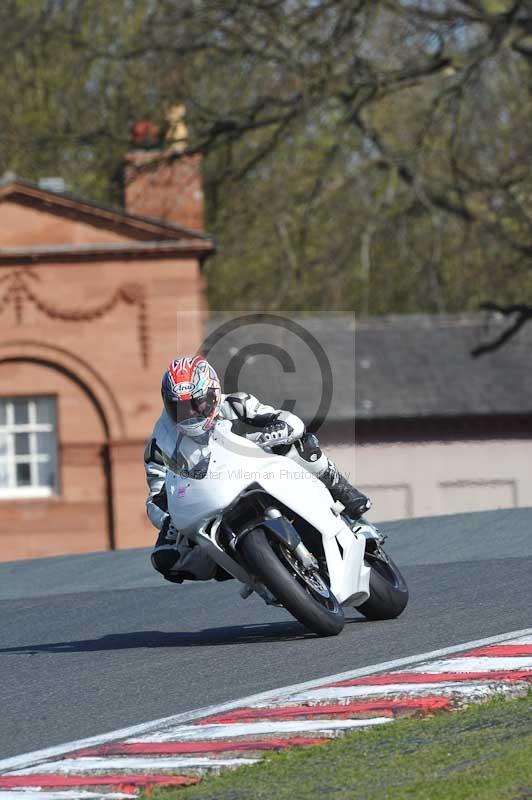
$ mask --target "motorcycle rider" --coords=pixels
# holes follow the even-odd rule
[[[341,502],[350,516],[356,520],[371,507],[371,501],[351,485],[322,451],[316,436],[306,431],[303,421],[290,412],[275,409],[244,392],[222,395],[220,382],[215,370],[202,355],[178,358],[172,361],[163,375],[161,391],[164,408],[156,423],[144,453],[145,468],[149,491],[146,505],[148,518],[159,531],[151,559],[154,568],[170,581],[180,583],[185,579],[224,579],[231,577],[218,567],[200,548],[195,546],[175,529],[168,513],[165,481],[168,465],[184,476],[198,479],[205,476],[209,463],[209,436],[216,419],[232,420],[232,432],[243,435],[263,448],[288,457],[305,468],[324,483],[334,499]]]

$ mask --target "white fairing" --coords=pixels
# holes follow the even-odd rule
[[[334,501],[326,488],[316,477],[292,460],[266,452],[253,443],[231,432],[231,422],[219,421],[210,437],[211,456],[208,473],[200,480],[180,477],[169,470],[166,481],[169,511],[175,527],[192,538],[200,538],[197,534],[204,525],[222,512],[251,484],[258,484],[271,496],[306,520],[321,533],[331,582],[331,590],[340,603],[355,605],[362,603],[369,597],[369,568],[364,565],[365,536],[354,534],[334,508]]]

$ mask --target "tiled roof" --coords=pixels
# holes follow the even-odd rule
[[[479,343],[494,340],[509,323],[500,321],[492,322],[487,328],[485,315],[443,316],[418,315],[386,320],[375,320],[359,326],[356,339],[357,387],[357,412],[360,417],[374,418],[508,414],[532,413],[532,325],[524,329],[500,349],[477,358],[471,357],[471,352]]]
[[[358,420],[532,414],[532,322],[500,349],[475,359],[470,351],[480,343],[496,338],[509,323],[499,320],[491,320],[488,328],[485,314],[463,315],[410,315],[357,320],[344,316],[297,319],[325,352],[332,369],[332,398],[327,418],[332,421],[351,420],[354,414]],[[316,414],[323,386],[322,374],[315,355],[299,337],[281,327],[247,324],[221,338],[209,355],[227,382],[227,367],[232,358],[249,345],[267,341],[277,349],[270,355],[248,354],[240,371],[238,386],[230,385],[226,388],[248,391],[275,405],[286,399],[296,400],[294,410],[307,421]],[[283,368],[277,359],[281,349],[293,358],[296,372],[292,373],[288,364]],[[211,329],[218,326],[211,320]]]

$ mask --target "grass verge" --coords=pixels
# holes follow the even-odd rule
[[[348,734],[325,745],[269,754],[261,763],[218,775],[208,775],[199,785],[183,789],[155,789],[149,798],[164,800],[314,800],[382,800],[389,797],[401,800],[532,800],[532,690],[525,696],[511,701],[500,696],[458,712],[443,712],[429,718],[400,720],[384,726]]]

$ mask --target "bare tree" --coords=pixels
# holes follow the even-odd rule
[[[0,166],[38,175],[55,163],[83,193],[117,200],[108,177],[119,167],[131,121],[146,116],[163,125],[165,106],[178,101],[186,104],[190,151],[204,152],[210,223],[222,246],[210,269],[211,301],[228,309],[235,300],[229,275],[239,274],[239,303],[275,309],[280,303],[296,308],[355,308],[369,312],[474,309],[487,300],[511,314],[527,306],[532,248],[530,145],[532,141],[532,8],[527,0],[263,0],[191,0],[6,0],[0,9],[0,23],[5,24],[3,101],[0,105]]]

